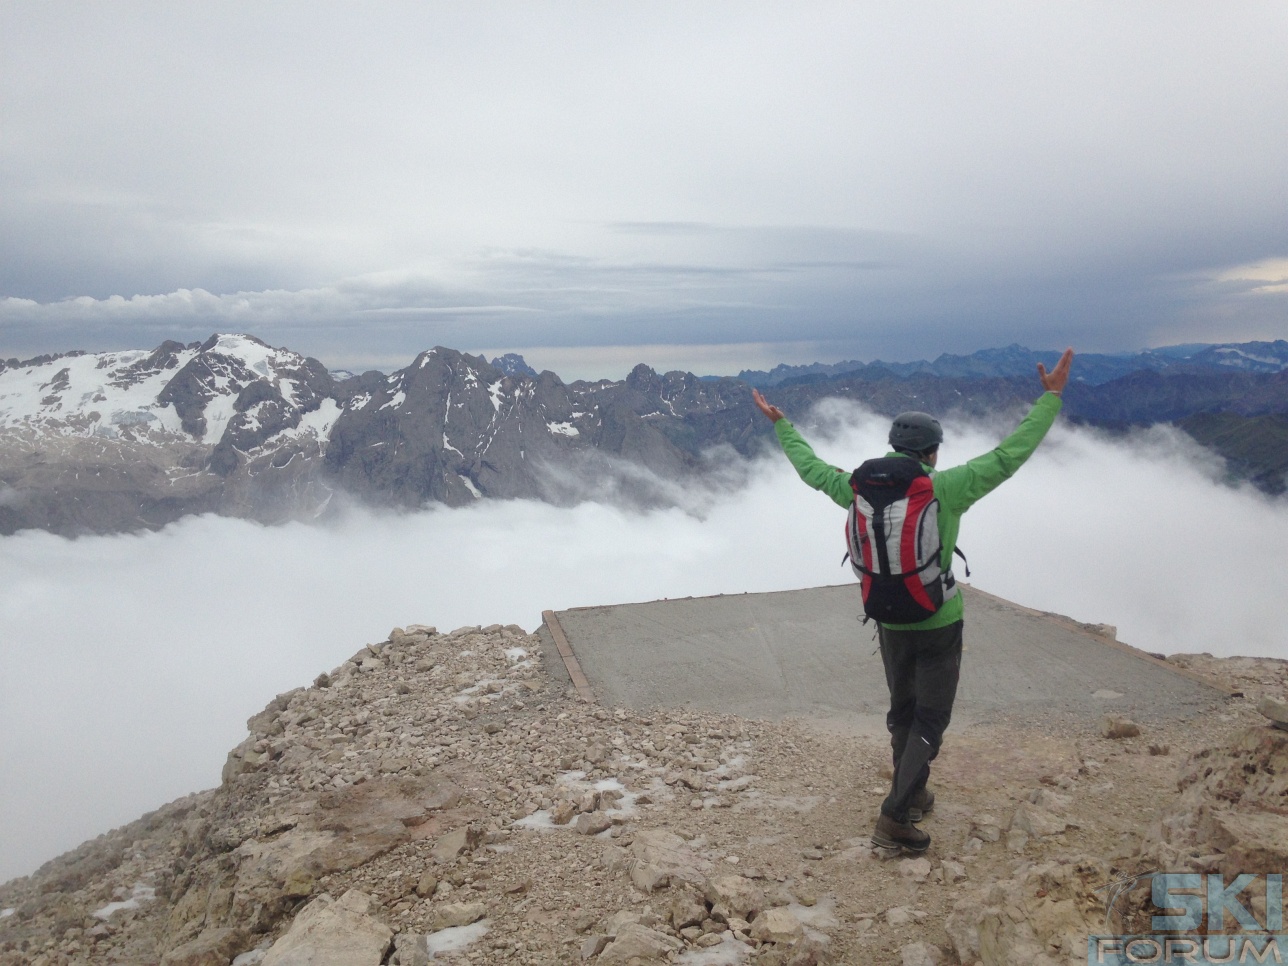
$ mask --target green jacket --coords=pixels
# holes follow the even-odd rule
[[[939,502],[938,526],[942,543],[941,566],[945,571],[950,568],[959,533],[961,517],[974,503],[1012,476],[1037,448],[1062,408],[1061,396],[1048,392],[1040,397],[1015,431],[991,451],[956,467],[937,472],[929,466],[924,467],[932,476],[935,496]],[[813,488],[824,492],[847,511],[853,501],[849,471],[830,465],[820,458],[785,417],[775,423],[775,431],[782,448],[803,481]],[[884,625],[897,630],[913,629],[920,630],[942,627],[963,619],[962,595],[956,593],[932,617],[914,624]]]

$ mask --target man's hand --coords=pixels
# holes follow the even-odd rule
[[[779,408],[768,403],[758,389],[753,389],[753,400],[758,409],[772,422],[776,422],[784,417],[784,413]]]
[[[1053,370],[1049,374],[1041,361],[1037,365],[1039,378],[1045,390],[1057,393],[1062,392],[1068,382],[1070,366],[1074,355],[1072,348],[1067,348]]]

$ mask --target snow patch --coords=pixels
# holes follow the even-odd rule
[[[442,437],[443,447],[445,450],[449,450],[458,454],[464,457],[463,453],[451,444],[446,433],[444,432]]]
[[[571,437],[575,437],[579,436],[579,430],[569,422],[547,422],[547,427],[550,433]]]
[[[223,392],[227,384],[227,380],[220,380],[217,390],[217,394],[208,401],[202,413],[207,421],[203,441],[209,443],[217,443],[222,437],[229,422],[238,414],[236,410],[236,394]]]
[[[734,938],[731,932],[723,934],[721,944],[703,949],[687,949],[674,961],[685,966],[739,966],[750,961],[751,947]]]
[[[541,830],[553,829],[557,828],[553,822],[550,810],[539,810],[527,816],[513,822],[512,826]]]
[[[358,410],[366,407],[373,397],[368,393],[362,393],[352,398],[347,406],[352,410]]]
[[[108,919],[115,913],[119,911],[139,909],[142,905],[155,899],[155,889],[140,882],[134,885],[129,899],[110,903],[91,913],[94,917],[104,920]]]
[[[525,649],[521,647],[511,647],[504,651],[505,656],[509,661],[514,662],[520,661],[529,656],[529,652]]]
[[[393,407],[399,407],[406,399],[406,393],[401,389],[393,395],[390,400],[381,406],[378,411]]]
[[[310,433],[321,439],[328,439],[331,430],[341,414],[341,408],[335,400],[328,397],[322,401],[321,405],[316,409],[303,415],[299,424],[291,433],[297,436]]]
[[[462,950],[487,935],[490,930],[490,921],[485,919],[470,925],[458,927],[449,927],[430,934],[425,937],[425,944],[431,959],[437,959],[439,953],[452,953]]]
[[[478,489],[472,480],[462,474],[458,474],[458,476],[475,499],[480,499],[483,495]]]
[[[500,379],[488,386],[488,393],[496,412],[500,411],[503,395],[501,390],[502,384]]]
[[[15,914],[16,909],[12,908],[7,908],[5,909],[0,909],[0,919],[6,918]]]
[[[835,900],[827,895],[819,899],[815,905],[806,907],[797,903],[788,904],[787,909],[805,926],[820,930],[834,928],[840,925],[839,921],[836,915]]]

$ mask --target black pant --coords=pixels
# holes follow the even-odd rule
[[[890,630],[879,626],[880,647],[890,696],[890,709],[886,719],[893,751],[894,771],[890,793],[881,806],[882,813],[901,822],[906,821],[909,803],[918,790],[925,787],[930,771],[930,762],[937,756],[944,732],[949,724],[959,678],[963,636],[963,621],[958,621],[945,627],[928,630]]]

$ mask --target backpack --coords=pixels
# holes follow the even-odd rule
[[[846,525],[848,558],[861,583],[865,615],[882,623],[911,624],[930,618],[958,591],[952,572],[940,569],[942,545],[938,528],[938,502],[934,495],[932,479],[917,459],[898,456],[868,460],[856,469],[849,480],[854,494]]]

